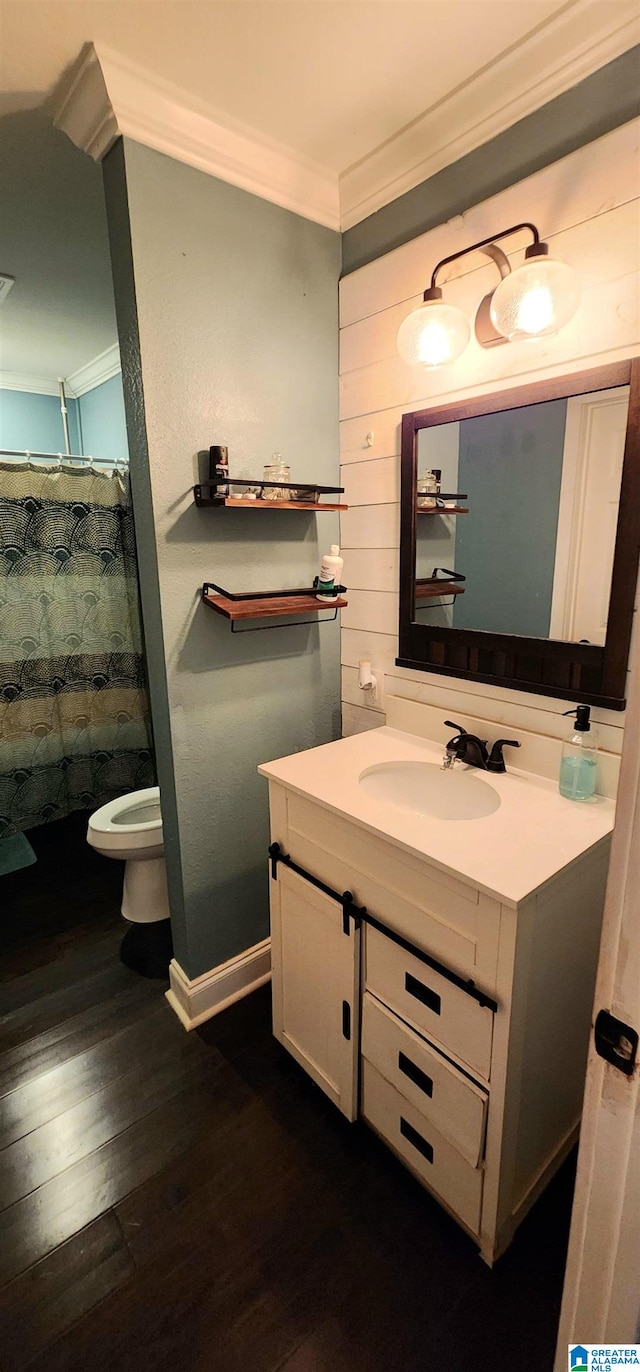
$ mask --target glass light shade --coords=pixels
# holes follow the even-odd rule
[[[398,353],[411,366],[422,365],[437,367],[452,362],[462,354],[470,339],[470,324],[465,314],[459,309],[440,300],[433,300],[427,302],[408,315],[399,328],[397,338]]]
[[[510,340],[528,339],[555,334],[569,322],[579,305],[580,291],[577,274],[568,265],[545,256],[535,256],[513,271],[500,282],[493,295],[490,307],[491,321],[500,334]]]

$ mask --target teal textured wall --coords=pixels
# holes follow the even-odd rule
[[[29,392],[0,389],[0,447],[4,448],[58,453],[64,451],[64,439],[59,398],[54,395],[45,395]],[[75,399],[67,398],[70,445],[72,452],[78,454],[82,452],[78,426],[77,403]]]
[[[80,397],[78,402],[79,408],[83,450],[84,454],[104,458],[127,458],[128,450],[122,382],[122,377],[118,374]]]
[[[148,682],[154,740],[156,769],[162,797],[164,843],[175,952],[185,968],[187,951],[184,900],[165,650],[144,404],[123,142],[119,139],[103,162],[103,170],[114,293],[116,307],[128,443],[130,454],[130,473]]]
[[[198,475],[197,452],[216,442],[229,444],[231,473],[258,475],[275,450],[289,460],[294,478],[338,485],[337,285],[340,265],[340,235],[126,139],[104,165],[109,215],[132,466],[148,470],[149,494],[138,498],[137,531],[143,598],[154,539],[166,664],[167,711],[155,711],[154,730],[161,784],[163,750],[173,754],[175,817],[164,812],[170,849],[179,848],[183,905],[172,904],[176,956],[192,979],[255,943],[268,934],[267,870],[268,814],[266,785],[256,774],[258,762],[330,740],[339,734],[339,625],[279,627],[232,637],[228,623],[200,604],[200,586],[209,578],[236,592],[310,585],[323,551],[339,537],[335,515],[195,509],[191,488]],[[123,174],[127,188],[132,278],[127,284],[126,247],[114,218],[121,216]],[[134,295],[141,371],[124,359],[134,351]],[[157,613],[145,615],[146,636],[158,633]],[[141,385],[144,397],[144,436],[140,431]],[[170,885],[177,867],[170,859]]]

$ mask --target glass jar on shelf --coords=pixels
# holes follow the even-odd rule
[[[290,482],[290,466],[283,461],[281,453],[273,453],[271,462],[264,467],[263,479],[265,483],[262,493],[262,499],[276,501],[281,500],[288,501],[293,497],[289,489],[276,486],[268,485],[269,482]]]
[[[418,508],[435,508],[437,505],[437,500],[440,490],[440,482],[435,472],[430,470],[419,476],[417,484],[417,502]]]

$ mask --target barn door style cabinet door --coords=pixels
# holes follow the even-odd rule
[[[353,1122],[357,1115],[360,937],[357,921],[346,912],[342,903],[281,862],[271,863],[271,920],[273,980],[273,1033],[348,1119]]]

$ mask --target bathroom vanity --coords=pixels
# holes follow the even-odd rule
[[[464,766],[442,771],[443,742],[450,732],[428,707],[390,698],[387,726],[261,766],[268,779],[271,821],[271,904],[274,1034],[349,1120],[364,1118],[475,1240],[489,1265],[507,1248],[518,1225],[572,1146],[579,1126],[614,804],[603,796],[587,806],[562,799],[551,777],[514,768],[496,777]],[[537,748],[532,735],[521,753],[531,762]]]

